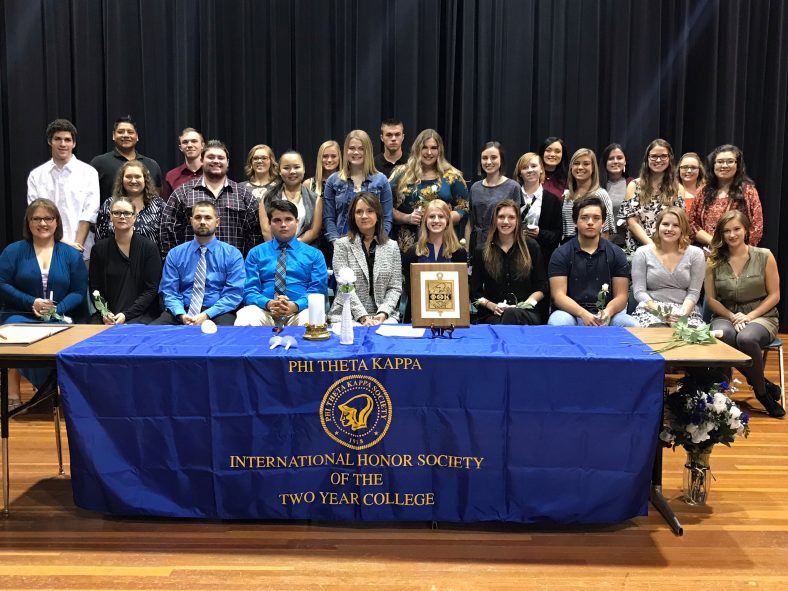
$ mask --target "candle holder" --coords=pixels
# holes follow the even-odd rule
[[[326,323],[317,325],[306,323],[305,328],[304,339],[313,341],[320,340],[328,340],[330,337]]]

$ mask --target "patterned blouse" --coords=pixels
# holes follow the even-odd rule
[[[395,209],[405,214],[410,214],[417,208],[427,202],[437,198],[447,202],[452,210],[458,212],[461,221],[455,227],[458,237],[462,237],[467,220],[469,207],[467,186],[462,176],[450,171],[438,179],[421,181],[417,184],[409,186],[402,202]],[[416,243],[418,236],[418,227],[410,224],[396,225],[398,242],[402,252],[406,252]],[[391,180],[391,190],[396,204],[398,199],[398,190],[400,175],[396,175]]]
[[[155,196],[142,210],[138,212],[135,224],[135,231],[158,244],[160,243],[160,229],[161,217],[165,202],[161,197]],[[114,234],[114,227],[111,222],[110,208],[112,199],[106,199],[100,207],[97,215],[97,219],[95,228],[96,236],[96,241],[103,239]]]
[[[708,205],[704,203],[707,186],[705,186],[698,191],[694,200],[690,218],[690,224],[693,235],[701,229],[712,235],[720,218],[725,213],[731,209],[739,209],[746,213],[751,223],[749,244],[757,247],[763,236],[763,216],[761,204],[757,189],[752,184],[745,184],[742,188],[744,203],[737,203],[728,198],[718,198]]]
[[[635,217],[648,236],[651,237],[656,233],[657,228],[656,223],[656,219],[658,215],[666,206],[662,205],[661,195],[655,195],[645,205],[641,205],[640,201],[641,185],[639,181],[635,181],[635,190],[633,196],[629,199],[624,201],[621,206],[619,212],[619,219],[624,221],[625,225],[628,218]],[[641,245],[641,244],[630,231],[626,230],[626,238],[625,251],[630,258]],[[677,207],[684,208],[684,202],[683,197],[677,195],[671,205]]]

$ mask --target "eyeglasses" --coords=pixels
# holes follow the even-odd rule
[[[130,218],[135,216],[135,212],[119,211],[112,211],[111,213],[112,217],[117,218]]]
[[[271,159],[267,156],[262,156],[258,157],[254,157],[252,158],[252,162],[263,162],[268,161]]]
[[[718,160],[714,162],[715,166],[732,166],[736,165],[736,160],[732,159],[728,159],[730,160]]]
[[[667,154],[660,154],[656,155],[649,155],[648,158],[651,162],[665,161],[669,160],[669,155]]]
[[[680,170],[684,172],[694,172],[699,170],[699,167],[695,166],[687,165],[683,165],[679,167]]]
[[[56,218],[53,216],[39,217],[41,216],[35,216],[31,218],[31,221],[36,224],[44,223],[49,224],[55,221]]]

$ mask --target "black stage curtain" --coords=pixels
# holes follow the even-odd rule
[[[292,147],[301,151],[311,172],[318,145],[328,137],[341,141],[349,129],[364,128],[376,140],[381,118],[400,117],[406,125],[406,145],[423,128],[434,127],[443,135],[450,160],[474,180],[480,144],[492,138],[502,142],[506,150],[509,170],[520,153],[537,147],[547,135],[563,136],[571,150],[589,146],[598,152],[612,140],[626,147],[630,174],[636,174],[646,144],[657,136],[670,140],[677,154],[692,150],[705,155],[719,143],[731,142],[743,148],[749,172],[759,189],[766,217],[765,244],[784,262],[788,258],[788,209],[780,206],[788,180],[786,110],[788,79],[788,8],[783,0],[715,0],[656,2],[637,0],[4,0],[0,5],[0,169],[3,221],[0,225],[0,246],[20,237],[28,170],[49,158],[43,129],[55,117],[71,118],[79,129],[77,156],[86,161],[108,149],[113,120],[129,112],[139,121],[141,152],[158,160],[164,171],[180,163],[175,137],[182,127],[193,126],[229,144],[232,177],[240,180],[246,152],[253,143],[269,143],[277,153]],[[783,263],[783,293],[788,293],[788,269]]]

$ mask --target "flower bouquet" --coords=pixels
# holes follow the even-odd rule
[[[350,303],[351,295],[354,290],[354,285],[356,278],[354,271],[351,268],[345,267],[338,271],[336,275],[339,297],[342,297],[342,316],[340,330],[340,344],[352,344],[354,340],[352,321],[352,312]]]
[[[735,390],[726,382],[712,384],[705,388],[699,387],[693,378],[685,378],[680,388],[666,398],[666,416],[660,438],[665,446],[675,448],[680,445],[687,451],[684,479],[684,500],[689,504],[705,504],[709,489],[709,456],[714,445],[718,443],[730,446],[737,436],[747,437],[749,433],[749,419],[728,396],[726,392]]]
[[[663,343],[663,347],[653,350],[654,353],[659,353],[690,344],[698,344],[703,345],[716,343],[716,339],[721,336],[721,331],[711,330],[710,325],[706,324],[697,327],[693,327],[688,324],[688,320],[686,316],[682,316],[673,325],[673,332],[670,340]]]

